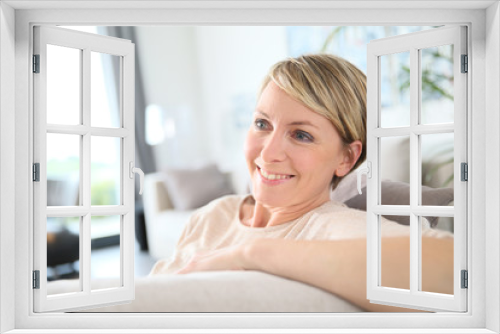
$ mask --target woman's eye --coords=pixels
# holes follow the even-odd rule
[[[256,121],[255,119],[254,125],[257,129],[262,130],[266,129],[267,127],[267,123],[266,121],[261,119],[257,119]]]
[[[300,141],[305,142],[313,142],[314,140],[314,139],[311,135],[306,132],[302,131],[296,131],[294,135],[295,138]]]

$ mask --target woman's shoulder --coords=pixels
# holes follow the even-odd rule
[[[300,221],[298,228],[302,229],[299,234],[301,238],[308,239],[343,239],[360,238],[366,236],[366,212],[350,208],[342,203],[333,201],[329,201],[313,210]]]
[[[366,225],[366,218],[367,216],[365,211],[350,208],[343,203],[334,201],[328,201],[319,207],[311,211],[309,216],[307,220],[311,223],[319,223],[330,224],[334,221],[337,226],[345,224],[349,224],[351,227],[357,224]]]
[[[330,200],[314,210],[313,209],[313,214],[317,216],[329,216],[333,215],[344,216],[353,216],[357,217],[366,218],[366,212],[364,211],[348,207],[347,205],[341,202]]]
[[[244,200],[245,196],[237,195],[225,195],[227,196],[220,197],[197,209],[191,214],[186,228],[190,231],[196,231],[201,232],[210,230],[215,226],[221,227],[231,223],[236,214],[237,216],[239,204]]]

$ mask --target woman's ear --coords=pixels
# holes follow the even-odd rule
[[[344,149],[343,159],[336,170],[335,175],[339,177],[342,177],[348,174],[359,158],[362,152],[362,145],[361,141],[357,140],[347,145]]]

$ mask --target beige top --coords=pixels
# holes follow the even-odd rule
[[[179,240],[172,258],[158,261],[153,268],[150,274],[171,274],[184,267],[195,253],[218,249],[242,243],[259,238],[277,238],[299,240],[333,240],[363,238],[366,236],[366,212],[349,208],[342,203],[331,201],[325,203],[295,220],[278,225],[260,228],[251,227],[243,224],[240,220],[240,208],[248,196],[238,195],[231,195],[220,198],[197,210],[190,218]],[[409,227],[383,218],[381,222],[383,236],[409,236]],[[431,229],[426,219],[422,229],[422,235],[442,238],[453,237],[452,233],[444,231]]]

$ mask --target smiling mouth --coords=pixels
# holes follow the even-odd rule
[[[266,179],[271,181],[276,180],[284,180],[289,179],[294,177],[294,175],[280,174],[275,174],[264,170],[259,167],[257,167],[258,170],[261,176]]]

